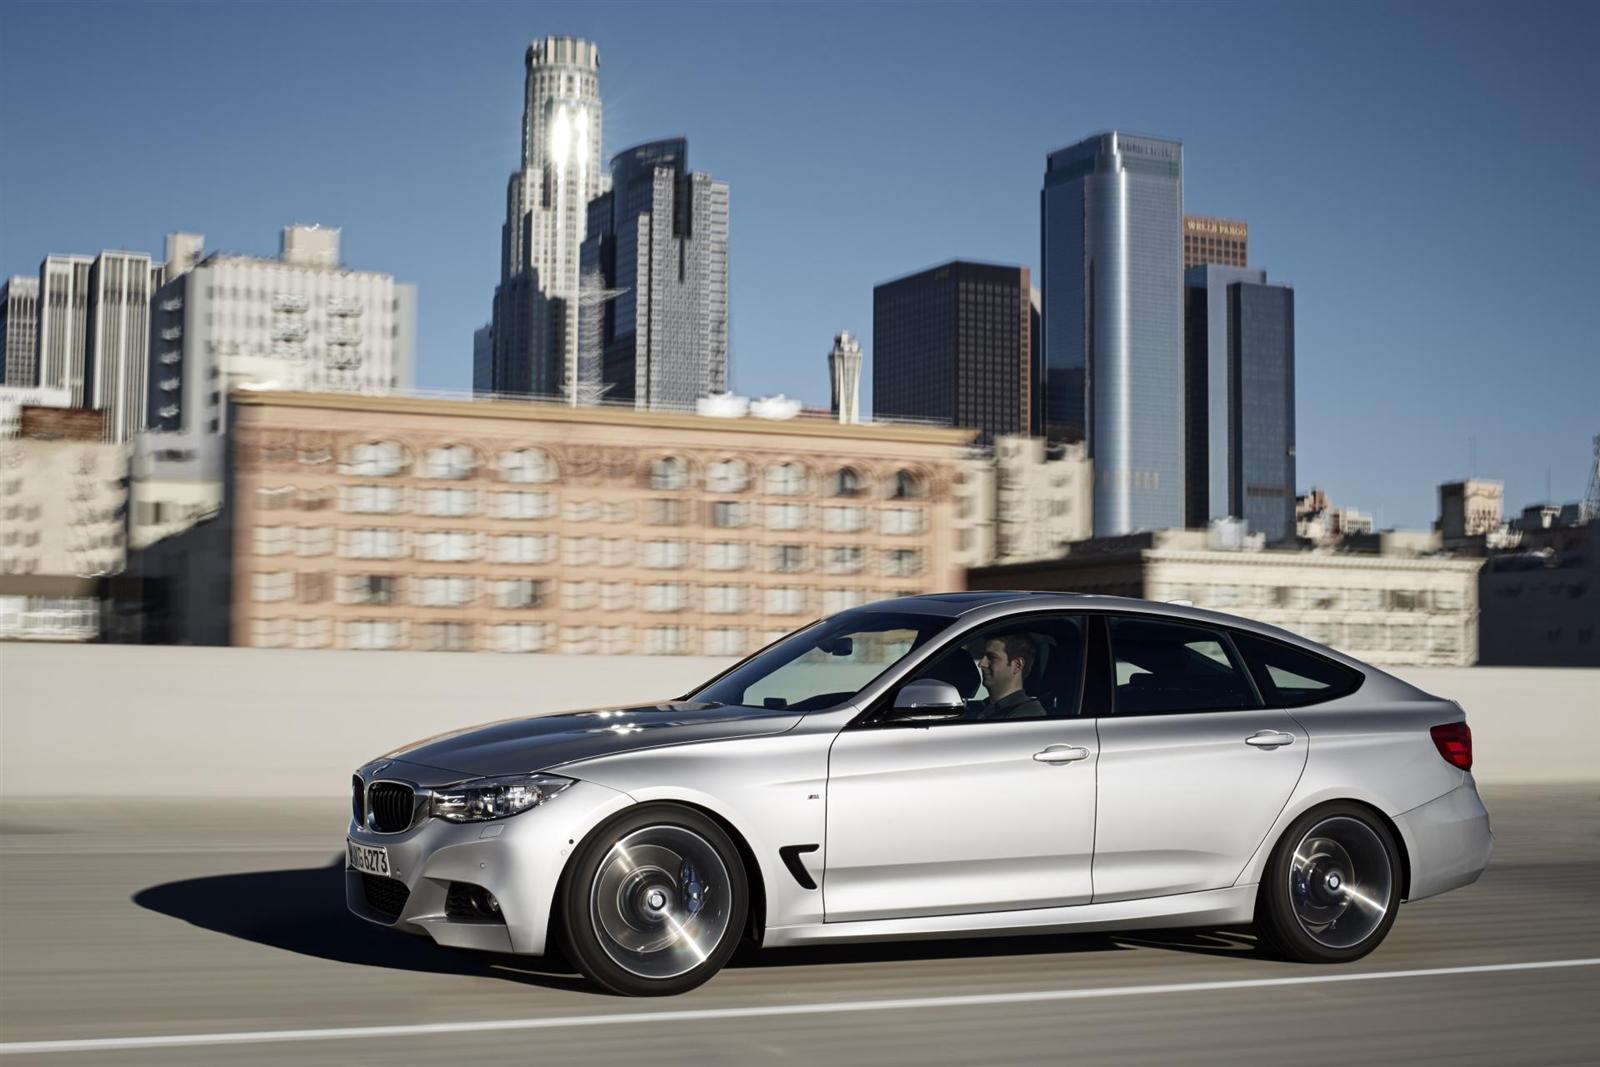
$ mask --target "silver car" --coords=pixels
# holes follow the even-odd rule
[[[676,701],[515,719],[421,741],[362,766],[354,778],[346,880],[348,907],[361,917],[452,946],[538,955],[557,945],[593,981],[614,992],[644,995],[684,992],[714,975],[745,937],[769,945],[1253,923],[1263,944],[1289,959],[1329,963],[1355,960],[1379,945],[1401,904],[1473,882],[1486,867],[1493,837],[1471,774],[1471,737],[1461,708],[1374,668],[1270,626],[1217,613],[1117,597],[975,591],[892,600],[843,612],[787,636]]]

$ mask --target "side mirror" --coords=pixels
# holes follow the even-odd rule
[[[901,688],[897,694],[893,706],[895,710],[916,710],[933,713],[952,711],[964,712],[967,708],[965,702],[954,685],[941,680],[925,679],[911,682]]]

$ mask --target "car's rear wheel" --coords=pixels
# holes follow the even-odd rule
[[[1338,803],[1316,808],[1297,819],[1277,843],[1264,874],[1257,909],[1257,930],[1269,948],[1302,962],[1331,963],[1352,961],[1368,954],[1385,938],[1395,919],[1401,896],[1401,864],[1393,833],[1368,809],[1358,804]]]
[[[737,848],[717,822],[692,809],[663,803],[634,809],[608,822],[584,841],[563,883],[560,903],[564,945],[574,964],[592,980],[611,991],[628,995],[669,995],[695,988],[715,974],[734,953],[744,928],[748,907],[746,873]]]

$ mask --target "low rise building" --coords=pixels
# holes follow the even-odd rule
[[[147,433],[136,436],[131,454],[128,517],[128,548],[139,551],[217,514],[222,507],[225,440],[220,435],[198,434]]]
[[[1535,506],[1524,511],[1521,526],[1522,550],[1491,553],[1481,572],[1479,590],[1482,613],[1480,661],[1490,665],[1600,667],[1600,521],[1582,521],[1582,508],[1571,505],[1561,508]]]
[[[1350,535],[1371,533],[1374,527],[1372,517],[1353,509],[1334,506],[1325,490],[1313,488],[1296,499],[1295,510],[1296,536],[1317,546],[1335,545]]]
[[[125,557],[123,524],[126,496],[127,464],[125,447],[100,441],[105,419],[93,411],[89,420],[47,422],[50,430],[0,441],[0,639],[59,640],[91,640],[98,637],[101,579],[122,569]],[[77,435],[59,431],[83,428]],[[60,414],[49,409],[25,409]]]
[[[956,551],[959,564],[968,568],[1058,557],[1065,544],[1092,537],[1093,473],[1084,443],[1048,443],[1042,438],[1006,434],[996,439],[992,447],[976,450],[962,467],[962,477],[956,488]]]
[[[0,440],[18,437],[21,430],[22,409],[30,407],[65,409],[71,407],[71,392],[64,388],[18,387],[6,385],[0,387]]]
[[[882,598],[961,587],[953,543],[952,489],[972,431],[881,424],[845,425],[825,419],[708,418],[684,413],[510,402],[239,391],[230,400],[234,414],[224,519],[195,529],[231,530],[227,564],[231,604],[228,632],[208,639],[234,645],[631,654],[741,655],[822,614]]]
[[[1471,665],[1478,657],[1478,573],[1482,560],[1419,554],[1416,545],[1393,545],[1386,551],[1350,552],[1221,549],[1215,535],[1201,531],[1165,531],[1091,540],[1071,545],[1067,556],[1043,562],[982,568],[968,572],[968,587],[975,589],[1041,589],[1117,595],[1162,601],[1179,600],[1272,623],[1378,665]]]

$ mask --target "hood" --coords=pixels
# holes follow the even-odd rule
[[[684,702],[667,702],[633,707],[598,709],[506,720],[428,738],[386,754],[384,758],[454,773],[464,778],[550,770],[575,761],[634,750],[699,741],[782,733],[801,719],[794,711]]]

